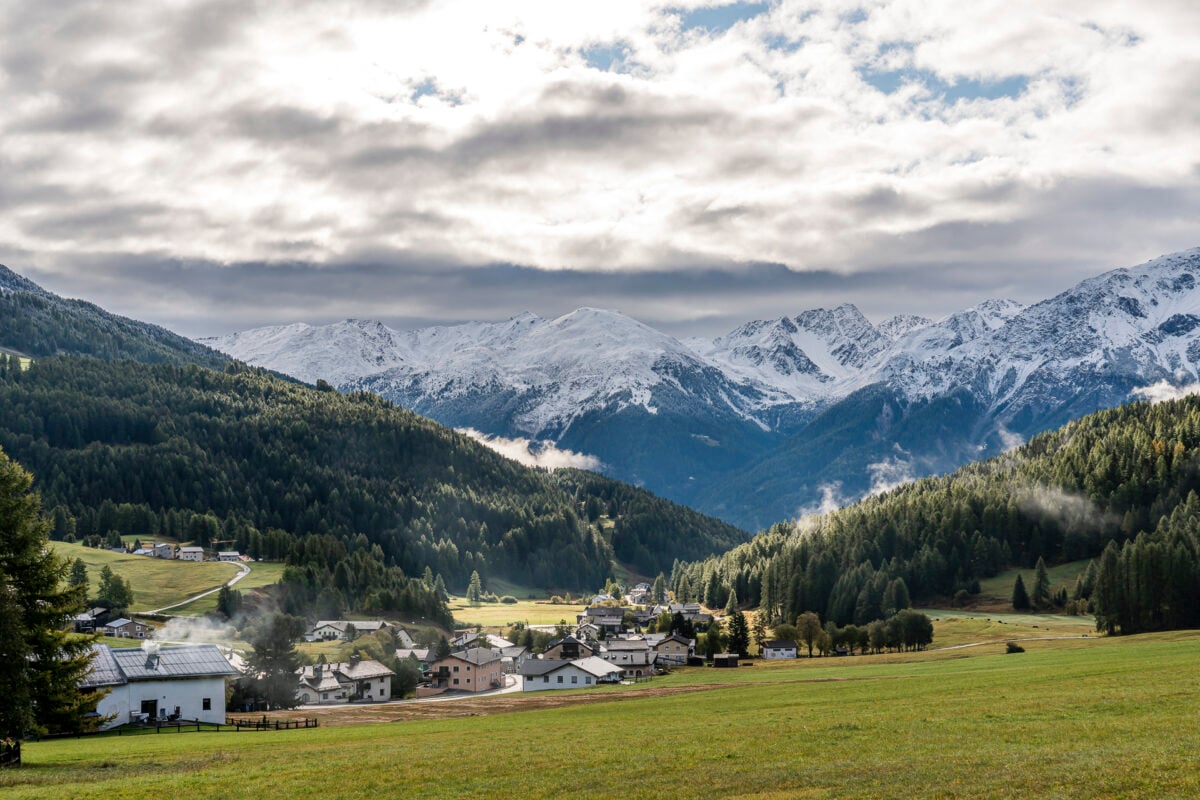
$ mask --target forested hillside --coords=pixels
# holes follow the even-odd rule
[[[726,550],[744,542],[749,537],[744,531],[729,524],[659,497],[643,489],[591,472],[572,469],[559,469],[552,473],[553,480],[572,495],[589,521],[596,522],[602,515],[614,520],[610,540],[616,558],[649,576],[664,570],[672,559],[695,559]]]
[[[56,357],[36,360],[25,372],[7,358],[0,370],[0,447],[35,473],[58,536],[103,537],[112,531],[152,538],[155,534],[203,543],[223,539],[249,554],[320,567],[305,580],[311,601],[331,582],[349,607],[386,603],[405,588],[374,575],[389,565],[418,576],[428,567],[453,589],[465,586],[472,571],[532,586],[577,588],[600,585],[611,572],[613,540],[648,573],[669,569],[677,551],[675,536],[685,540],[681,550],[699,557],[726,549],[740,531],[599,476],[555,479],[548,473],[526,468],[465,437],[367,393],[340,394],[328,388],[308,388],[235,363],[220,372],[194,367]],[[583,516],[598,505],[616,515],[613,528],[602,530]]]
[[[216,368],[228,363],[228,357],[158,326],[118,316],[85,301],[63,299],[42,289],[30,281],[0,265],[0,346],[38,357],[60,354],[90,355],[106,360],[129,359],[150,363],[196,364]]]
[[[671,578],[678,595],[719,607],[733,588],[741,601],[760,606],[771,621],[791,620],[804,611],[814,611],[839,624],[863,623],[884,615],[885,594],[898,578],[917,601],[977,589],[977,581],[1012,565],[1033,566],[1040,557],[1051,563],[1103,555],[1093,591],[1099,623],[1108,630],[1128,632],[1200,623],[1200,502],[1194,493],[1200,488],[1200,399],[1193,397],[1161,405],[1135,404],[1093,414],[1036,438],[1010,454],[963,468],[950,476],[920,480],[828,515],[779,524],[720,557],[680,566]]]

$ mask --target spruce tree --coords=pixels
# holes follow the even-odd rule
[[[1049,607],[1052,603],[1050,588],[1050,582],[1044,558],[1039,557],[1036,566],[1035,581],[1031,598],[1032,605],[1039,610]]]
[[[88,574],[86,565],[81,558],[77,558],[72,564],[69,581],[71,586],[82,586],[85,597],[88,590],[89,584]]]
[[[1019,573],[1014,584],[1012,599],[1012,605],[1015,610],[1030,610],[1030,599],[1022,578]]]
[[[473,571],[471,575],[467,591],[467,599],[473,605],[477,605],[481,603],[482,593],[481,579],[477,571]]]
[[[67,582],[70,567],[68,561],[47,548],[49,525],[42,517],[39,497],[31,492],[32,476],[0,451],[0,619],[0,687],[4,700],[0,704],[0,738],[16,741],[16,763],[20,761],[19,740],[34,732],[79,731],[85,729],[85,715],[95,711],[99,696],[82,694],[78,687],[90,668],[92,637],[79,636],[66,630],[62,622],[83,610],[84,588]]]
[[[301,667],[301,658],[294,645],[304,632],[305,626],[303,619],[284,614],[273,614],[255,632],[250,643],[253,651],[247,658],[246,674],[254,677],[254,684],[257,694],[273,708],[293,708],[298,704],[296,671]]]

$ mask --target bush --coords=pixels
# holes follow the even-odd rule
[[[505,595],[501,597],[499,602],[503,604],[515,604],[519,601],[514,596],[510,595]]]
[[[1006,653],[1021,653],[1025,652],[1024,648],[1015,642],[1008,642],[1006,646]]]

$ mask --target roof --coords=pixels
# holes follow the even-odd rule
[[[574,661],[574,665],[597,677],[603,677],[617,673],[622,673],[623,669],[598,657],[592,656]]]
[[[604,618],[611,617],[623,617],[625,613],[630,609],[623,608],[601,607],[589,607],[582,613],[586,616],[591,617],[600,617]]]
[[[781,649],[797,649],[798,647],[796,642],[788,640],[769,640],[763,646],[764,648]]]
[[[96,688],[105,686],[124,685],[126,681],[112,654],[111,648],[104,644],[93,644],[92,649],[94,654],[89,671],[81,683],[81,688]]]
[[[197,546],[186,546],[180,548],[180,552],[203,552],[204,548]]]
[[[214,644],[196,645],[158,648],[157,653],[141,648],[126,648],[114,649],[110,652],[127,680],[150,680],[154,679],[229,676],[238,674]]]
[[[567,644],[572,643],[584,647],[590,651],[594,651],[595,647],[583,640],[581,640],[573,636],[569,635],[555,640],[547,644],[545,649],[549,650],[561,644]]]
[[[125,625],[130,624],[132,620],[125,618],[118,618],[120,619],[112,620],[107,623],[105,627],[111,627],[113,628],[122,627]]]
[[[675,641],[690,647],[692,644],[692,640],[677,634],[669,634],[671,635],[664,636],[653,643],[652,646],[656,647],[669,641]]]
[[[649,643],[644,640],[635,640],[614,639],[605,641],[603,646],[609,651],[645,651],[650,649]]]
[[[322,627],[328,626],[340,631],[344,631],[352,624],[357,632],[369,632],[379,630],[388,626],[387,621],[377,620],[319,620],[310,630],[314,631]]]
[[[526,677],[536,677],[548,674],[562,667],[572,663],[570,660],[558,659],[529,659],[521,667],[521,674]]]
[[[92,647],[94,654],[88,674],[81,683],[81,687],[86,688],[121,685],[134,680],[229,676],[238,674],[214,644],[158,648],[157,652],[140,648],[113,648],[103,644],[97,644]]]
[[[237,551],[219,551],[218,554],[219,557],[224,556],[232,556],[237,557],[241,554]]]
[[[498,660],[501,658],[489,649],[481,648],[470,648],[470,649],[450,654],[447,658],[452,658],[478,665],[484,665]]]
[[[350,680],[362,680],[395,675],[395,673],[380,662],[375,660],[365,659],[358,662],[335,662],[322,665],[318,664],[305,666],[297,671],[300,676],[301,681],[312,684],[315,680],[317,669],[320,668],[322,675],[321,685],[325,685],[325,677],[335,677],[339,674]]]
[[[399,659],[406,658],[410,656],[414,657],[419,661],[427,661],[430,655],[432,649],[424,648],[400,648],[396,650],[396,657]]]

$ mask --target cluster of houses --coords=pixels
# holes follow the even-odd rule
[[[75,632],[82,633],[100,633],[105,636],[117,638],[144,639],[150,638],[154,631],[154,627],[142,621],[122,617],[115,619],[111,619],[111,610],[103,607],[94,607],[72,617],[72,625]]]
[[[209,557],[205,548],[197,546],[189,546],[177,547],[170,543],[154,543],[153,545],[145,546],[132,551],[134,555],[165,559],[175,559],[184,561],[201,562],[208,560],[226,562],[243,562],[253,560],[248,556],[236,551],[218,551],[214,556]],[[115,548],[114,552],[127,552],[122,548]]]

